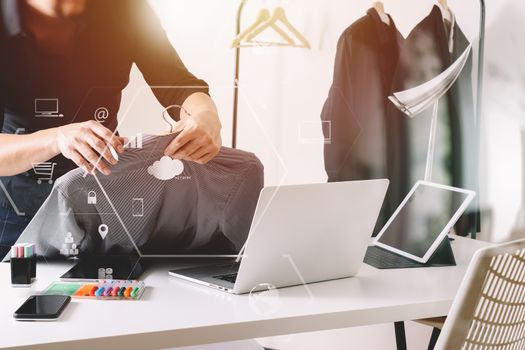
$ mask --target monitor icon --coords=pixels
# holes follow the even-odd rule
[[[35,117],[42,117],[53,118],[64,117],[64,115],[59,113],[59,102],[57,98],[35,98],[34,102],[35,108]]]

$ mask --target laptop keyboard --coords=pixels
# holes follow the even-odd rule
[[[374,267],[381,269],[405,268],[416,267],[422,267],[428,265],[421,263],[417,262],[410,259],[391,252],[376,246],[369,246],[366,253],[365,257],[364,262]]]
[[[237,276],[237,273],[229,273],[231,274],[226,274],[213,276],[213,278],[226,281],[234,284],[236,280]]]

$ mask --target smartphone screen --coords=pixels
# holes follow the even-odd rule
[[[68,304],[72,297],[59,295],[35,295],[28,298],[20,308],[14,313],[14,318],[22,320],[48,320],[57,319]]]

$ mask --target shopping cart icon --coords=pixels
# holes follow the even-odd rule
[[[40,184],[44,181],[46,181],[50,184],[54,183],[52,179],[54,170],[56,163],[48,162],[42,162],[40,163],[34,163],[32,164],[34,173],[38,176],[37,181],[38,184]]]

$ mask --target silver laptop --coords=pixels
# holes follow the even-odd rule
[[[388,179],[375,180],[301,185],[270,187],[266,187],[261,191],[248,237],[244,249],[236,262],[174,270],[169,271],[170,275],[235,294],[240,294],[266,289],[270,286],[277,288],[355,276],[360,268],[389,184]]]

